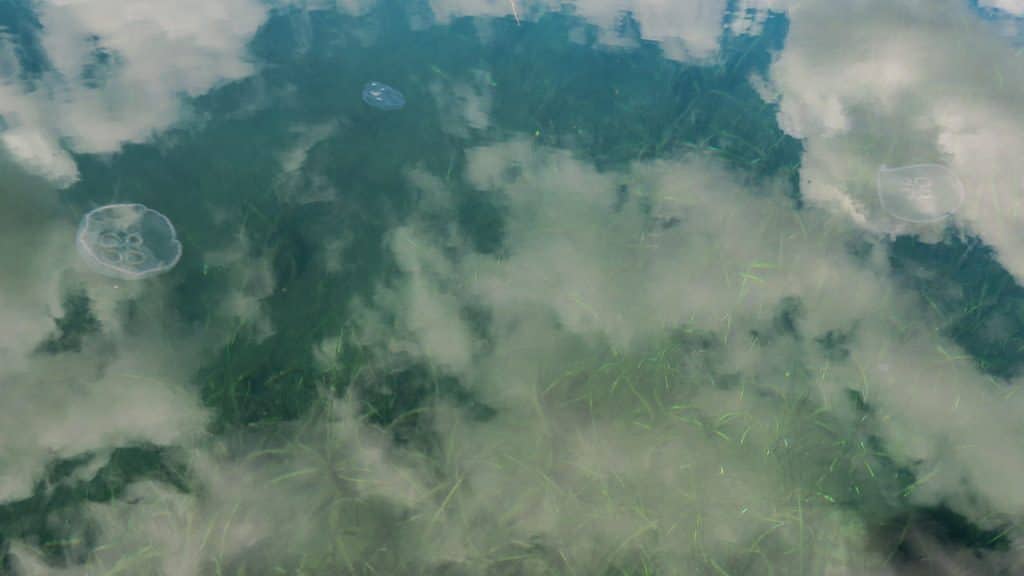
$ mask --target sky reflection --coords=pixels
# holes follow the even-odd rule
[[[1024,510],[1021,373],[1024,362],[1024,166],[1024,68],[1019,40],[1024,6],[1015,0],[685,0],[426,0],[410,3],[364,0],[14,1],[0,7],[0,266],[0,573],[66,575],[103,573],[117,565],[134,574],[242,574],[271,568],[313,574],[1012,574],[1022,570],[1020,520]],[[173,270],[135,283],[96,274],[74,249],[77,222],[97,205],[148,205],[173,220],[182,255]],[[367,106],[363,88],[380,79],[402,91],[386,114]]]

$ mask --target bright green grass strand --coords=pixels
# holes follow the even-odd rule
[[[318,472],[320,468],[313,467],[298,470],[280,475],[268,482],[268,486],[273,486],[291,479],[307,476]]]
[[[434,515],[431,520],[431,524],[436,523],[452,498],[462,484],[463,478],[459,476]]]
[[[737,417],[743,416],[744,414],[740,412],[729,412],[719,416],[716,423],[717,426],[721,426],[728,423],[728,422]]]
[[[876,477],[872,467],[871,467],[870,463],[865,460],[864,464],[871,477],[874,478]]]
[[[714,558],[709,555],[705,554],[704,556],[706,561],[710,564],[720,576],[731,576],[731,574],[727,571],[714,560]]]
[[[127,570],[133,565],[138,563],[158,556],[153,549],[153,545],[147,545],[133,554],[120,558],[111,569],[104,574],[104,576],[115,576],[124,573],[132,574]]]
[[[655,413],[651,405],[640,393],[636,388],[634,382],[631,378],[629,381],[629,388],[634,395],[636,397],[646,410],[651,421],[655,420]]]
[[[608,556],[608,561],[610,561],[616,557],[634,540],[638,539],[646,533],[657,528],[657,523],[652,521],[637,529],[628,537],[619,544]]]

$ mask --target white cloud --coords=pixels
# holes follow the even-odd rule
[[[163,433],[195,429],[195,425],[146,426],[145,435],[187,447],[194,490],[185,495],[147,482],[134,485],[122,499],[89,507],[104,546],[86,563],[62,574],[85,574],[121,559],[180,575],[202,574],[212,562],[233,566],[316,561],[335,568],[363,561],[388,574],[455,566],[475,574],[514,561],[527,573],[548,568],[590,574],[641,563],[668,572],[674,567],[753,566],[763,573],[884,573],[885,558],[873,553],[869,522],[854,507],[830,504],[857,491],[862,508],[886,510],[897,484],[892,465],[861,444],[877,433],[898,466],[911,468],[921,481],[909,494],[919,503],[945,503],[985,526],[993,513],[1024,514],[1024,492],[1010,481],[1024,469],[1024,452],[1004,439],[1019,435],[1023,406],[956,355],[958,349],[922,321],[922,304],[892,280],[883,243],[872,244],[868,256],[853,257],[844,247],[861,232],[817,207],[795,212],[780,182],[751,183],[711,158],[693,156],[604,171],[570,153],[519,139],[470,150],[463,179],[505,213],[505,243],[498,253],[476,253],[454,227],[452,185],[417,168],[408,172],[409,181],[423,192],[422,211],[393,231],[388,242],[399,269],[352,317],[357,333],[380,357],[354,384],[387,385],[380,378],[401,356],[425,359],[441,374],[455,374],[472,396],[495,410],[483,419],[436,396],[397,419],[415,423],[416,439],[398,444],[393,428],[379,429],[362,416],[358,397],[325,398],[306,422],[273,425],[227,446]],[[833,330],[849,332],[844,358],[828,354],[814,339]],[[331,335],[314,353],[325,369],[334,368],[341,340]],[[131,436],[140,419],[128,418],[120,431],[82,434],[103,444]],[[14,553],[29,574],[48,572],[20,543]],[[875,411],[865,416],[848,397],[856,390]],[[475,326],[464,315],[469,306],[488,320]],[[790,320],[779,320],[787,302],[795,302]],[[156,396],[160,406],[174,405],[173,397]],[[230,253],[211,262],[237,262]],[[150,554],[131,554],[149,544]]]
[[[243,78],[254,71],[246,55],[248,41],[266,18],[268,8],[256,0],[187,0],[171,4],[157,0],[134,1],[128,6],[114,0],[48,0],[34,4],[41,26],[39,31],[41,48],[53,68],[28,82],[20,77],[21,67],[14,61],[10,36],[0,40],[6,62],[0,68],[0,111],[10,128],[1,137],[7,150],[29,170],[65,187],[77,179],[77,171],[69,153],[113,153],[126,143],[142,142],[178,121],[183,114],[182,96],[197,96],[222,83]]]
[[[293,127],[294,143],[280,155],[281,170],[275,183],[279,200],[283,202],[303,204],[309,203],[328,202],[336,197],[337,192],[328,180],[318,171],[311,168],[307,162],[310,152],[317,146],[335,136],[339,129],[339,121],[330,121],[320,124],[309,126]]]
[[[203,410],[185,387],[185,379],[180,375],[165,379],[153,369],[151,351],[128,346],[123,351],[123,356],[107,367],[77,358],[65,363],[48,358],[32,365],[33,374],[3,374],[4,406],[0,428],[0,449],[6,456],[0,469],[0,503],[28,497],[38,476],[51,461],[143,442],[164,445],[178,444],[203,428],[206,418]]]
[[[61,220],[46,191],[31,188],[32,179],[18,180],[14,174],[2,174],[16,192],[0,195],[0,219],[7,239],[0,248],[0,262],[6,272],[0,278],[0,386],[0,454],[0,503],[27,497],[46,466],[56,458],[68,458],[91,452],[102,454],[116,447],[142,442],[164,445],[177,443],[204,428],[206,413],[185,385],[200,348],[187,344],[168,347],[166,337],[151,324],[132,325],[127,331],[118,310],[131,299],[150,320],[160,317],[151,298],[161,293],[151,285],[147,299],[137,285],[119,284],[76,270],[77,256],[74,247],[74,224]],[[80,350],[51,355],[40,352],[40,345],[58,329],[53,320],[66,312],[62,306],[65,295],[85,289],[92,299],[92,310],[101,324],[103,333],[84,340]]]
[[[493,84],[489,72],[480,69],[471,71],[469,81],[435,81],[430,86],[430,91],[439,109],[441,116],[442,129],[452,135],[465,138],[469,133],[489,129],[493,95]]]
[[[66,220],[50,188],[4,161],[0,161],[0,178],[10,187],[0,197],[0,224],[5,232],[5,242],[0,243],[0,326],[0,454],[0,504],[28,497],[46,468],[56,460],[94,454],[93,471],[115,448],[149,442],[161,446],[187,445],[205,430],[209,415],[190,383],[195,371],[208,355],[244,327],[260,338],[272,332],[272,326],[261,301],[275,287],[268,261],[252,255],[245,235],[223,250],[206,254],[204,260],[225,281],[216,306],[200,332],[184,327],[167,301],[174,282],[165,277],[143,282],[122,282],[97,275],[81,262],[73,241],[77,223]],[[84,293],[91,301],[89,307],[98,322],[98,332],[90,332],[74,345],[49,353],[42,345],[60,334],[55,319],[66,315],[67,295]]]
[[[644,528],[628,515],[588,516],[588,481],[614,477],[626,499],[684,485],[672,466],[725,471],[691,482],[700,499],[718,503],[716,509],[674,508],[675,504],[644,499],[643,513],[662,529],[678,518],[702,517],[719,542],[744,542],[755,536],[723,510],[770,502],[784,506],[786,492],[809,489],[782,479],[787,476],[818,478],[817,490],[837,497],[849,489],[891,491],[893,467],[858,445],[864,418],[848,395],[854,390],[874,409],[869,433],[878,435],[897,465],[913,470],[920,481],[909,494],[921,504],[945,503],[982,526],[991,526],[993,514],[1024,516],[1024,492],[1007,480],[1024,473],[1024,450],[1004,439],[1019,436],[1024,404],[963,359],[951,360],[959,349],[923,322],[923,303],[892,280],[884,244],[874,244],[866,260],[849,255],[846,243],[862,233],[813,206],[797,213],[773,183],[753,195],[741,178],[704,157],[640,163],[623,172],[602,172],[568,152],[543,148],[524,139],[473,149],[464,174],[471,188],[489,196],[507,214],[505,244],[499,255],[477,254],[445,233],[432,235],[415,224],[396,233],[391,245],[408,276],[399,288],[389,286],[363,321],[391,316],[418,325],[405,349],[446,367],[449,352],[429,342],[445,334],[469,332],[454,302],[485,311],[489,320],[488,345],[458,364],[458,373],[498,415],[480,423],[455,419],[465,482],[477,487],[451,513],[468,519],[488,515],[486,502],[500,497],[522,512],[517,529],[562,541],[564,525],[585,517],[592,530],[566,546],[609,546]],[[680,348],[683,359],[666,380],[646,381],[640,367],[599,372],[596,366],[626,364],[632,353],[655,362],[650,348],[680,329],[714,339],[704,365]],[[687,405],[703,423],[736,416],[746,424],[726,433],[749,442],[733,457],[658,415],[669,405]],[[818,431],[779,432],[780,418],[792,398],[807,398],[805,417],[826,413],[839,439]],[[783,446],[797,451],[784,471],[752,462],[742,451],[773,452]],[[845,359],[833,357],[816,340],[830,333],[850,333]],[[798,302],[792,321],[801,337],[774,333],[786,301]],[[681,543],[657,559],[677,566],[698,551]],[[807,504],[817,527],[828,526],[829,506]],[[481,547],[515,537],[500,531],[476,533]],[[562,488],[528,489],[531,474],[544,474]],[[462,554],[457,533],[440,548],[454,560]],[[491,471],[491,458],[505,451],[516,465]],[[720,390],[713,381],[728,375],[745,384]],[[442,313],[428,318],[416,313],[423,301]],[[637,389],[613,395],[628,373]],[[868,544],[853,536],[842,544],[853,550]],[[600,571],[586,555],[574,566]],[[620,205],[617,190],[628,185],[629,199]],[[834,456],[839,456],[843,472],[832,476]],[[617,351],[599,361],[602,347]],[[645,425],[633,431],[627,424],[636,419]],[[631,454],[628,465],[617,460],[620,454]]]
[[[1024,276],[1024,244],[1018,230],[1024,225],[1024,204],[1021,200],[1024,172],[1018,159],[1024,151],[1024,127],[1017,112],[1024,93],[1024,66],[1009,41],[995,34],[961,1],[945,0],[940,3],[867,1],[841,4],[821,1],[800,2],[789,10],[790,27],[786,45],[769,73],[780,100],[778,120],[783,129],[804,142],[801,192],[808,201],[843,214],[864,228],[885,233],[911,233],[931,242],[941,238],[937,227],[914,227],[890,218],[881,208],[874,183],[879,167],[938,162],[950,166],[966,185],[966,198],[954,221],[995,248],[1002,262],[1020,281]]]
[[[728,25],[734,34],[758,35],[763,31],[763,27],[769,16],[773,13],[780,13],[795,0],[739,0],[732,10],[732,18]]]
[[[456,17],[472,16],[497,17],[513,17],[516,13],[520,19],[536,18],[547,12],[558,11],[565,7],[572,13],[595,26],[600,31],[599,42],[611,46],[629,46],[632,40],[623,37],[620,31],[625,18],[632,18],[638,25],[642,39],[660,44],[667,58],[683,61],[699,61],[713,59],[718,53],[724,26],[729,18],[727,14],[728,2],[724,0],[584,0],[568,3],[545,0],[458,0],[430,0],[431,7],[438,21],[447,22]],[[737,33],[758,33],[770,10],[776,9],[784,0],[749,0],[740,4],[730,25]]]
[[[85,576],[118,565],[130,573],[156,573],[174,576],[209,574],[215,565],[264,568],[270,561],[279,566],[302,565],[309,571],[326,558],[336,559],[335,566],[350,566],[359,559],[374,560],[381,550],[400,562],[410,560],[402,555],[419,552],[402,548],[402,544],[419,545],[395,517],[429,501],[429,471],[422,456],[391,446],[386,434],[361,421],[353,398],[324,400],[324,415],[311,417],[297,426],[282,424],[269,427],[302,442],[304,447],[288,446],[260,451],[259,445],[274,441],[272,436],[241,432],[232,443],[192,438],[179,443],[181,458],[168,463],[189,467],[183,479],[187,492],[151,480],[130,484],[122,498],[84,505],[87,523],[73,527],[104,543],[88,550],[88,560],[60,568],[44,561],[33,547],[19,541],[11,545],[15,564],[24,575]],[[245,442],[250,448],[242,459],[232,449]]]
[[[606,40],[611,42],[623,14],[627,13],[638,22],[642,38],[660,44],[667,57],[678,60],[700,60],[712,57],[718,52],[727,2],[723,0],[697,0],[682,2],[667,0],[636,0],[629,2],[578,2],[575,6],[577,13],[606,32]]]
[[[446,568],[476,574],[525,559],[508,570],[599,573],[637,563],[659,570],[725,571],[735,566],[775,573],[885,574],[857,506],[830,504],[856,491],[861,510],[891,511],[895,464],[917,473],[912,502],[949,505],[981,526],[1024,515],[1024,451],[1019,444],[1024,400],[983,374],[927,322],[917,295],[893,281],[885,245],[863,231],[892,231],[873,204],[875,171],[890,143],[898,155],[939,154],[977,190],[987,168],[995,191],[1015,175],[1000,163],[1018,150],[1013,120],[1007,120],[1017,88],[1011,78],[977,95],[957,83],[977,78],[961,68],[942,74],[947,52],[933,53],[935,36],[972,41],[971,25],[933,13],[930,29],[894,34],[887,21],[919,16],[926,3],[884,4],[864,0],[834,26],[835,4],[804,3],[792,10],[794,35],[760,92],[780,97],[780,122],[807,147],[803,163],[807,208],[797,211],[783,193],[786,182],[753,182],[713,159],[695,155],[605,170],[567,151],[543,147],[526,138],[471,149],[459,188],[482,194],[504,214],[504,244],[496,253],[478,253],[457,231],[451,183],[416,168],[406,174],[421,193],[420,215],[394,228],[387,241],[398,269],[367,303],[355,308],[356,332],[380,357],[368,374],[402,356],[424,359],[441,373],[455,374],[473,397],[496,411],[483,419],[438,399],[401,416],[419,420],[416,441],[400,445],[360,416],[356,397],[328,401],[322,416],[251,440],[259,449],[237,460],[222,446],[195,445],[188,436],[203,416],[175,387],[146,382],[117,403],[107,398],[141,362],[150,372],[175,360],[155,351],[163,341],[156,335],[126,350],[90,391],[41,402],[20,385],[13,388],[50,415],[81,408],[83,418],[107,403],[129,409],[107,427],[76,427],[52,416],[41,421],[39,446],[65,454],[140,438],[183,444],[193,451],[194,494],[181,494],[149,483],[136,484],[125,498],[90,507],[104,543],[93,563],[65,572],[84,574],[128,557],[170,574],[199,574],[214,561],[226,565],[289,557],[371,565],[383,574]],[[981,203],[1010,200],[994,192],[977,197],[957,218],[1013,258],[1017,241],[999,236],[1018,222]],[[244,305],[226,304],[229,313],[258,319],[273,282],[265,261],[232,285]],[[17,288],[18,275],[3,278],[13,296],[3,310],[45,309],[54,291],[45,265],[21,263],[42,277]],[[250,249],[243,235],[233,248],[206,256],[210,265],[247,269]],[[300,167],[322,133],[312,130],[282,161],[286,168]],[[341,341],[331,335],[314,353],[323,368],[335,368]],[[15,556],[38,573],[54,573],[18,544]],[[837,353],[814,339],[839,332],[850,335]],[[990,560],[953,556],[939,560],[952,566],[966,560],[981,574]],[[1002,55],[1002,44],[980,40],[971,49]],[[877,434],[893,463],[864,444]],[[867,241],[866,255],[849,255],[848,241]],[[865,415],[848,396],[853,390],[873,409]],[[109,298],[98,306],[108,323],[116,318]],[[30,318],[29,334],[42,334],[45,323]],[[957,62],[977,65],[985,59],[973,52]],[[467,307],[485,320],[470,323]],[[149,555],[130,555],[150,544]]]
[[[981,7],[998,9],[1015,16],[1024,16],[1024,0],[979,0],[979,4]]]
[[[264,300],[274,293],[276,286],[270,256],[255,254],[247,231],[242,227],[234,236],[233,241],[217,250],[208,251],[203,256],[204,266],[208,274],[211,269],[220,274],[227,280],[216,313],[218,319],[225,321],[236,329],[245,329],[250,337],[261,341],[274,333],[274,327]]]

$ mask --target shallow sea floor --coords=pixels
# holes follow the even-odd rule
[[[1024,574],[1024,375],[1024,4],[1016,0],[574,0],[134,0],[8,0],[0,9],[0,575],[771,575],[876,576]],[[120,217],[89,224],[109,204]]]

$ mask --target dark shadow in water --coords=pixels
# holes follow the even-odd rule
[[[975,237],[962,238],[952,233],[942,243],[924,244],[911,237],[900,237],[892,242],[890,262],[898,278],[926,300],[934,316],[934,321],[942,331],[972,356],[980,369],[996,377],[1008,379],[1019,374],[1024,364],[1024,290],[1000,264],[994,251]]]
[[[132,483],[144,480],[152,480],[183,492],[188,490],[187,472],[175,450],[147,445],[114,449],[106,463],[90,479],[77,478],[76,473],[89,466],[96,454],[85,454],[52,462],[36,485],[30,498],[0,506],[0,574],[14,574],[9,548],[11,541],[18,540],[34,547],[54,566],[65,566],[85,562],[98,544],[99,535],[82,508],[83,503],[105,503],[121,498]]]
[[[64,352],[77,352],[81,351],[84,340],[91,335],[99,333],[102,327],[92,310],[92,301],[86,292],[79,290],[67,294],[63,303],[63,316],[54,319],[55,327],[54,333],[43,341],[38,348],[39,352],[49,354],[56,354]]]

